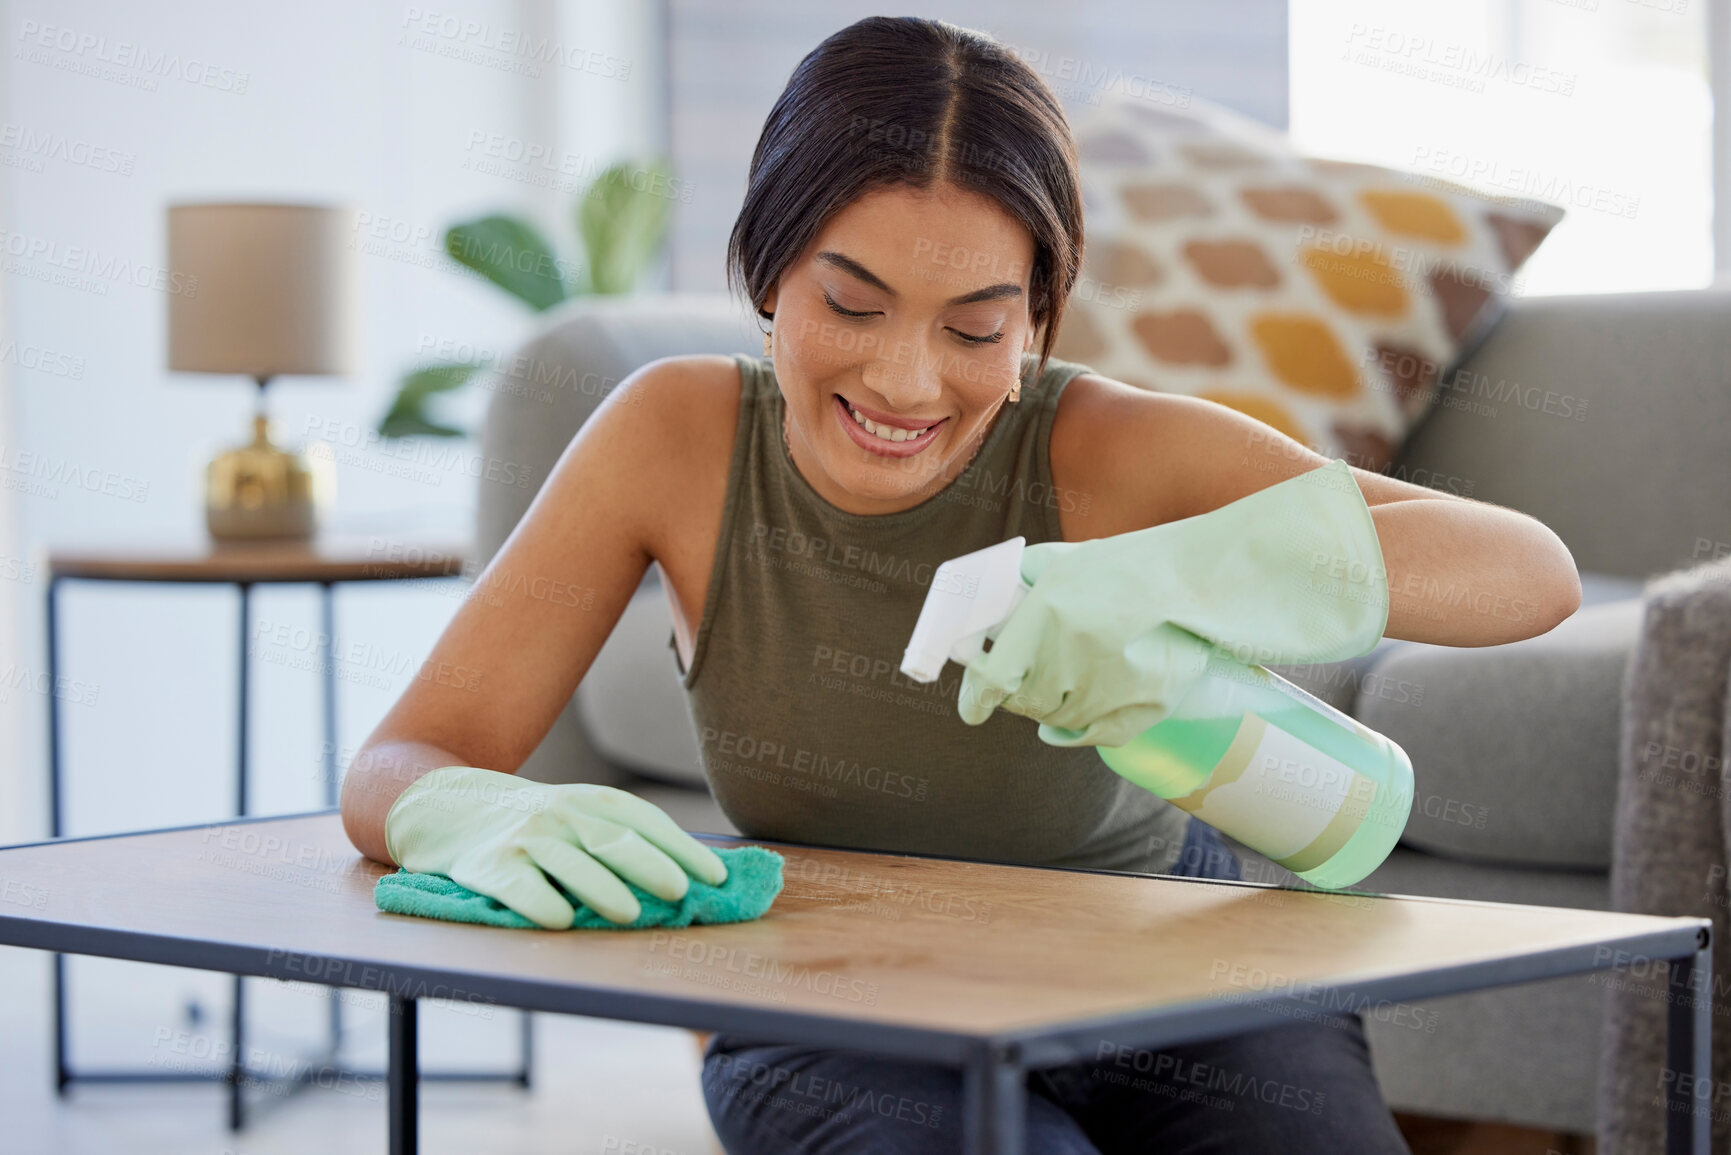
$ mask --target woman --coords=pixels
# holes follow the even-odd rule
[[[1134,389],[1048,356],[1083,250],[1075,150],[1060,107],[1038,76],[992,39],[936,21],[870,17],[831,36],[800,64],[764,126],[729,249],[729,273],[768,324],[763,357],[677,356],[644,366],[590,417],[481,581],[493,595],[463,604],[430,659],[483,671],[462,693],[432,677],[413,684],[368,739],[344,782],[343,816],[354,845],[376,860],[445,873],[552,927],[572,912],[547,877],[619,922],[637,914],[621,876],[676,899],[693,876],[719,881],[721,862],[648,802],[598,786],[543,787],[513,777],[574,691],[652,561],[661,566],[671,603],[677,652],[715,798],[746,836],[1047,865],[1237,878],[1239,864],[1207,826],[1106,770],[1093,749],[1043,744],[1028,719],[1000,711],[974,726],[957,717],[957,676],[919,687],[894,673],[937,563],[1022,533],[1032,542],[1093,540],[1207,512],[1327,461],[1252,419],[1210,402]],[[1276,1150],[1406,1151],[1376,1084],[1358,1016],[1338,1015],[1164,1051],[1140,1089],[1095,1076],[1091,1063],[1030,1076],[1029,1148],[1043,1152]],[[1545,526],[1516,512],[1354,470],[1382,546],[1389,585],[1386,635],[1453,645],[1498,644],[1549,630],[1578,606],[1579,585],[1569,553]],[[706,1051],[703,1090],[730,1153],[957,1150],[961,1085],[953,1069],[717,1035]],[[1312,1109],[1244,1090],[1204,1099],[1185,1092],[1200,1069],[1224,1071],[1237,1087],[1283,1086]],[[766,1090],[796,1079],[855,1091],[816,1112]],[[583,588],[582,610],[533,590]],[[1490,597],[1437,601],[1436,590],[1462,587]],[[1471,608],[1514,602],[1526,612],[1500,616]],[[886,1114],[860,1102],[920,1105]]]

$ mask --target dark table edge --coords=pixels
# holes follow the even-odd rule
[[[1361,980],[1303,984],[1283,993],[1225,1000],[1232,1010],[1225,1011],[1219,998],[1169,1006],[1151,1014],[1132,1012],[1004,1033],[1001,1041],[1021,1046],[1023,1062],[1032,1067],[1096,1058],[1104,1045],[1149,1047],[1221,1037],[1245,1030],[1304,1021],[1287,1010],[1320,998],[1316,1014],[1363,1013],[1371,1017],[1382,1007],[1421,998],[1463,994],[1612,969],[1631,954],[1646,959],[1691,958],[1711,926],[1710,919],[1677,917],[1675,927],[1610,938],[1510,957],[1452,965],[1425,971]]]
[[[382,964],[373,960],[263,946],[220,943],[163,934],[64,923],[0,913],[0,945],[263,977],[317,985],[375,991],[402,998],[443,1000],[457,1005],[512,1008],[731,1033],[748,1037],[836,1046],[844,1039],[867,1050],[960,1063],[969,1058],[982,1036],[765,1007],[717,1003],[703,999],[582,987],[568,982],[511,978],[426,965]]]
[[[1089,1019],[982,1034],[876,1023],[856,1018],[576,986],[570,983],[510,978],[430,966],[383,965],[363,959],[64,923],[0,913],[0,944],[382,992],[399,997],[505,1007],[721,1032],[756,1039],[858,1049],[937,1062],[964,1064],[984,1047],[1009,1049],[1023,1066],[1041,1067],[1088,1059],[1106,1045],[1150,1047],[1180,1041],[1199,1041],[1296,1020],[1283,1009],[1323,997],[1322,1013],[1351,1013],[1372,1005],[1513,985],[1611,968],[1616,960],[1603,957],[1608,946],[1663,959],[1692,955],[1708,920],[1679,919],[1677,927],[1504,958],[1356,982],[1313,983],[1245,998],[1207,999],[1154,1009],[1119,1012]]]

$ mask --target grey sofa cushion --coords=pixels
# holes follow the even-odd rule
[[[1723,499],[1731,489],[1731,411],[1731,289],[1517,299],[1460,373],[1446,383],[1436,404],[1409,437],[1390,472],[1396,477],[1520,510],[1544,522],[1570,547],[1580,571],[1638,577],[1665,572],[1703,557],[1699,550],[1731,540],[1731,508]]]
[[[1640,625],[1640,581],[1590,573],[1583,576],[1583,607],[1545,635],[1503,645],[1463,648],[1408,642],[1390,643],[1360,682],[1349,713],[1402,746],[1413,763],[1416,796],[1402,843],[1438,854],[1481,862],[1609,870],[1615,804],[1622,677]]]

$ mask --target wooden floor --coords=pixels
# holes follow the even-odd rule
[[[1535,1130],[1503,1124],[1473,1123],[1439,1119],[1396,1112],[1395,1118],[1414,1155],[1596,1155],[1596,1144],[1593,1137]]]

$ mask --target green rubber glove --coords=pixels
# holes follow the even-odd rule
[[[1037,543],[1025,549],[1020,572],[1032,588],[993,634],[991,648],[967,664],[958,699],[958,713],[971,726],[984,722],[998,706],[1041,722],[1039,737],[1052,746],[1121,746],[1166,717],[1203,673],[1215,645],[1246,665],[1338,661],[1368,652],[1381,639],[1389,611],[1386,573],[1371,513],[1345,461],[1336,460],[1201,515],[1091,541]]]
[[[672,903],[685,897],[691,876],[718,886],[728,874],[720,857],[679,827],[662,809],[625,791],[594,784],[546,784],[483,768],[454,766],[433,770],[409,786],[392,805],[385,822],[385,846],[398,865],[410,871],[445,875],[461,885],[496,900],[544,928],[570,928],[576,911],[548,877],[609,921],[626,925],[640,917],[642,907],[625,882]]]

